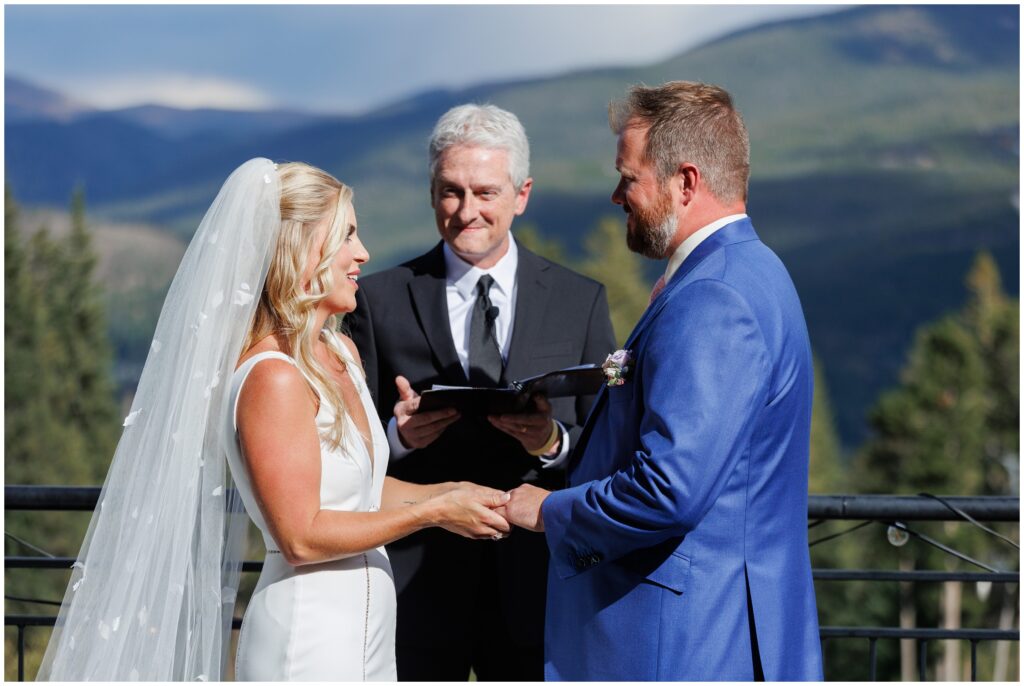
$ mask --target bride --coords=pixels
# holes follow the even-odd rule
[[[472,538],[501,538],[510,528],[494,510],[508,499],[502,492],[466,483],[414,485],[385,476],[389,445],[375,414],[353,343],[335,332],[337,315],[354,310],[359,267],[370,258],[358,237],[350,190],[327,173],[299,162],[279,165],[257,158],[242,165],[228,178],[193,238],[167,296],[135,398],[45,654],[38,678],[54,680],[216,680],[222,677],[242,556],[247,513],[262,532],[267,551],[262,574],[245,613],[236,659],[236,675],[242,680],[394,680],[395,591],[384,544],[433,525]]]

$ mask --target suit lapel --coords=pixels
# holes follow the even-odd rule
[[[582,455],[592,433],[597,417],[602,410],[607,398],[608,392],[608,387],[604,384],[599,391],[581,432],[575,444],[571,448],[566,467],[566,476],[567,482],[571,487],[571,474]]]
[[[680,287],[686,276],[690,272],[707,257],[727,245],[759,239],[748,217],[726,225],[714,233],[696,247],[679,268],[658,298],[645,311],[624,345],[624,350],[633,350],[633,358],[638,353],[633,347],[639,336],[671,298],[672,293]],[[571,478],[571,473],[583,454],[599,414],[603,409],[607,396],[607,387],[603,386],[599,393],[578,440],[571,453],[567,467],[567,478]]]
[[[517,290],[514,321],[507,362],[503,376],[504,382],[511,382],[531,375],[529,363],[533,353],[531,344],[544,339],[546,333],[541,330],[544,317],[545,304],[550,295],[546,263],[522,246],[518,244]]]
[[[423,267],[408,284],[411,299],[424,335],[440,365],[442,372],[454,383],[461,385],[468,385],[468,380],[457,355],[452,338],[447,303],[445,266],[441,242],[425,258],[422,263]]]
[[[685,279],[686,275],[710,255],[728,245],[758,239],[749,218],[743,218],[729,224],[714,233],[698,245],[684,261],[655,302],[648,307],[630,335],[624,347],[628,351],[646,327],[666,305],[675,290],[679,288]]]

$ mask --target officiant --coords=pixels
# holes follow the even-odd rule
[[[418,413],[419,393],[436,385],[503,387],[510,382],[568,366],[601,362],[616,347],[603,285],[534,254],[515,241],[511,229],[514,219],[526,210],[533,182],[529,175],[529,144],[517,116],[492,105],[461,105],[440,117],[429,140],[430,197],[441,241],[426,254],[359,281],[358,308],[345,320],[360,352],[380,419],[386,425],[391,452],[389,474],[417,483],[466,480],[504,490],[526,482],[545,488],[562,488],[566,460],[594,397],[538,399],[525,414],[490,416],[444,409]],[[388,546],[398,592],[397,658],[399,680],[430,681],[466,681],[472,668],[478,680],[526,681],[543,680],[543,636],[548,552],[543,535],[522,531],[495,542],[470,541],[428,529]]]

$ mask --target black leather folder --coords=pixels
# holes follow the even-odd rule
[[[591,364],[557,370],[513,382],[507,388],[485,388],[437,386],[422,393],[418,412],[422,412],[446,408],[454,408],[464,414],[483,415],[521,413],[533,411],[533,397],[540,395],[550,398],[595,394],[606,380],[603,369],[599,366]]]

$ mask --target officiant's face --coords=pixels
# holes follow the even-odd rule
[[[439,232],[454,253],[467,262],[485,269],[492,267],[508,250],[510,230],[514,217],[522,214],[526,207],[532,182],[529,178],[518,191],[514,188],[509,172],[507,152],[503,150],[463,145],[455,145],[444,150],[439,157],[431,192],[432,203]]]

